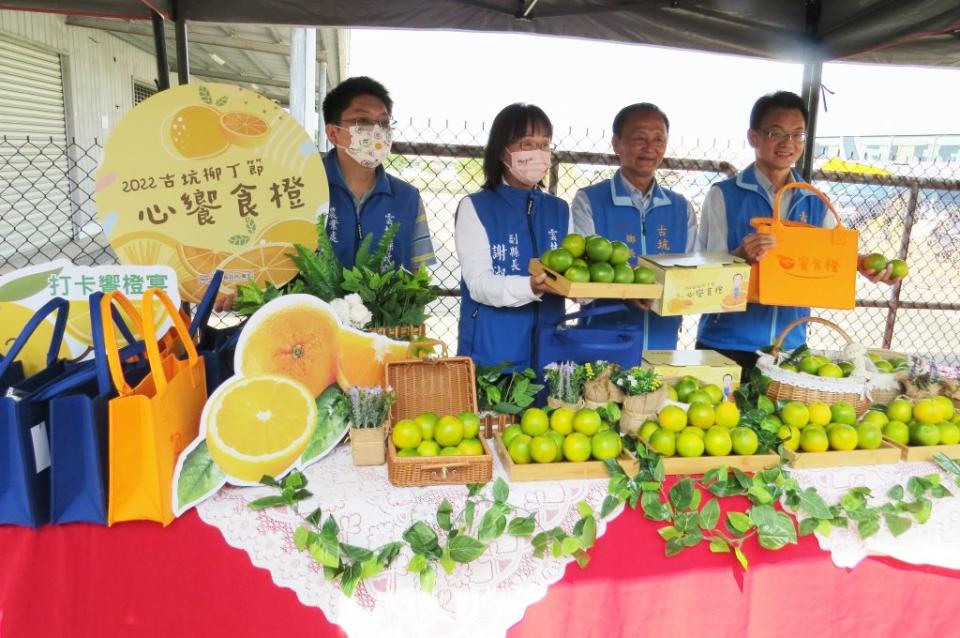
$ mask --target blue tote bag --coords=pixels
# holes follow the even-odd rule
[[[0,379],[7,381],[0,389],[0,494],[0,523],[34,527],[44,524],[48,517],[50,474],[50,461],[47,428],[48,416],[45,403],[33,401],[32,396],[38,388],[64,372],[66,362],[58,359],[69,312],[69,303],[61,298],[54,298],[39,309],[25,326],[0,363]],[[31,377],[17,379],[15,372],[11,372],[15,360],[35,331],[52,312],[57,312],[51,344],[46,359],[47,367]]]
[[[81,522],[107,524],[107,461],[108,401],[116,396],[110,375],[104,350],[103,321],[100,305],[102,292],[90,296],[90,313],[94,350],[94,359],[42,388],[36,393],[34,400],[48,405],[51,468],[50,475],[50,523]],[[149,371],[143,355],[143,342],[136,342],[115,308],[111,308],[112,318],[129,344],[120,352],[127,377],[137,382]],[[132,306],[124,308],[132,322],[139,322],[139,313]]]
[[[630,367],[640,365],[642,356],[642,341],[638,327],[626,322],[593,327],[588,325],[567,325],[568,322],[585,318],[627,312],[627,308],[622,305],[592,307],[565,316],[550,325],[543,326],[538,330],[537,339],[538,348],[536,365],[538,373],[547,365],[554,362],[571,361],[580,364],[601,360],[617,363],[623,367]]]
[[[199,353],[204,359],[208,396],[224,381],[234,374],[233,362],[234,354],[243,324],[222,328],[209,327],[209,320],[224,273],[218,270],[214,274],[203,298],[199,304],[189,328],[190,334],[197,343]]]

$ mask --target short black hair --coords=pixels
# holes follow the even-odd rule
[[[528,131],[540,129],[545,131],[548,136],[552,137],[552,123],[543,110],[535,105],[522,103],[515,103],[506,107],[499,112],[492,123],[488,140],[484,153],[483,166],[485,179],[483,189],[495,189],[502,183],[506,169],[501,158],[506,147],[527,135]]]
[[[367,76],[358,76],[346,79],[329,92],[323,101],[322,108],[324,123],[335,123],[339,122],[344,111],[348,109],[356,97],[367,95],[375,97],[383,102],[388,112],[392,114],[393,102],[386,88],[380,83]]]
[[[666,115],[659,107],[654,104],[645,102],[630,105],[623,108],[618,112],[613,121],[612,125],[614,136],[619,138],[622,132],[623,127],[629,117],[637,113],[651,114],[656,115],[662,118],[669,133],[669,121]]]
[[[751,111],[750,118],[750,128],[759,131],[762,121],[768,112],[777,109],[799,110],[803,115],[805,126],[809,118],[809,113],[806,105],[801,97],[794,93],[787,91],[778,91],[778,92],[767,94],[758,99],[755,103]]]

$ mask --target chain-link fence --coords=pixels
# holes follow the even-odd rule
[[[858,281],[858,307],[853,311],[818,311],[844,328],[858,343],[933,356],[946,363],[960,363],[960,184],[957,163],[916,163],[889,167],[878,174],[815,171],[814,184],[831,198],[845,224],[861,231],[860,250],[905,258],[912,272],[901,286],[890,287]],[[0,272],[64,256],[80,264],[114,263],[116,258],[106,242],[94,211],[95,170],[103,149],[98,141],[57,146],[49,140],[0,137]],[[459,305],[458,290],[460,275],[454,241],[454,215],[459,199],[479,189],[482,182],[482,150],[488,134],[483,126],[425,120],[402,123],[387,169],[421,190],[433,234],[437,258],[433,271],[437,283],[448,292],[432,306],[428,331],[455,348]],[[672,139],[658,177],[661,184],[684,195],[698,212],[710,184],[734,174],[752,160],[752,151],[744,144]],[[605,131],[568,129],[554,133],[557,161],[547,180],[549,190],[570,202],[578,189],[612,176],[618,160],[610,152],[610,136]],[[810,345],[827,348],[839,347],[841,337],[830,331],[813,327]],[[679,347],[693,348],[697,317],[685,317]]]

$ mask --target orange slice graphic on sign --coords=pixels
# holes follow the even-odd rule
[[[241,282],[253,281],[262,288],[267,282],[277,285],[282,285],[297,275],[299,271],[289,256],[295,252],[290,245],[282,243],[270,243],[255,247],[235,255],[230,256],[218,265],[218,269],[225,271],[223,283],[225,288],[232,288]]]
[[[265,120],[251,113],[239,112],[230,112],[220,116],[219,125],[225,138],[234,144],[246,147],[255,147],[263,144],[269,131],[269,125]]]

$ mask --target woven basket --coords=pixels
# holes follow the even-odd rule
[[[382,465],[385,461],[385,448],[384,443],[386,436],[386,423],[374,428],[355,428],[351,426],[349,432],[353,465],[358,466]]]
[[[485,438],[491,438],[497,433],[503,433],[509,426],[519,422],[515,415],[505,414],[489,411],[481,414],[480,416],[483,434]]]
[[[474,363],[470,357],[448,357],[445,344],[435,340],[427,340],[417,345],[438,346],[444,351],[442,357],[387,362],[385,373],[388,385],[397,393],[397,399],[391,410],[391,424],[406,418],[413,418],[425,412],[432,412],[440,416],[458,414],[465,411],[476,412],[477,406]],[[492,478],[492,455],[486,441],[481,437],[480,442],[484,449],[483,456],[398,457],[395,444],[388,438],[387,443],[388,480],[393,484],[401,487],[446,484],[488,483]]]
[[[833,322],[817,317],[805,317],[790,323],[779,336],[770,354],[761,353],[756,366],[771,380],[765,395],[776,401],[797,401],[805,403],[820,402],[830,404],[841,401],[850,402],[859,416],[865,413],[871,404],[868,392],[865,371],[855,369],[853,374],[846,378],[822,378],[800,372],[793,372],[779,367],[780,351],[787,334],[795,327],[803,323],[819,323],[835,330],[845,339],[847,346],[854,342],[849,335]]]
[[[424,337],[426,333],[425,324],[415,325],[395,326],[371,328],[367,331],[383,335],[395,340],[411,341],[415,338]]]

